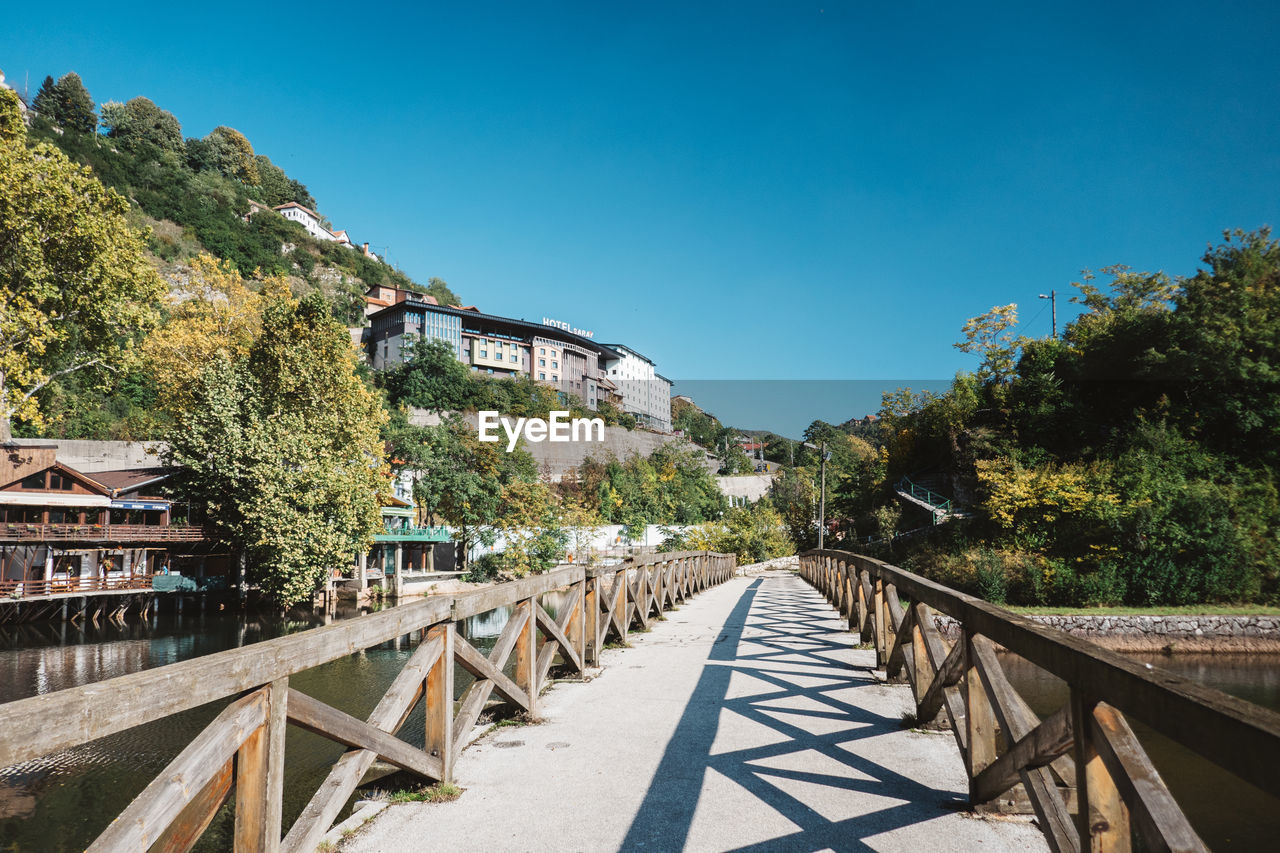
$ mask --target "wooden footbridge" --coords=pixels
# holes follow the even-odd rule
[[[102,816],[105,829],[89,849],[101,852],[190,850],[234,792],[234,846],[237,851],[314,851],[376,759],[428,781],[452,779],[455,760],[494,693],[518,713],[537,714],[539,694],[557,657],[572,671],[594,662],[610,636],[625,637],[630,626],[645,628],[665,610],[734,575],[734,557],[701,551],[654,555],[607,567],[570,566],[472,593],[434,597],[329,626],[75,688],[0,705],[0,768],[27,762],[212,702],[227,702],[223,710],[118,817]],[[289,686],[289,676],[381,644],[403,640],[418,643],[415,651],[367,720],[356,719]],[[286,835],[282,825],[286,727],[292,724],[348,746]],[[493,649],[485,655],[459,634],[460,621],[503,607],[515,608]],[[413,748],[395,735],[421,700],[426,710],[425,749]],[[544,609],[538,598],[556,590],[567,594],[555,618]],[[474,675],[474,681],[455,697],[455,665]]]
[[[440,844],[457,849],[873,849],[861,840],[887,823],[907,834],[874,849],[954,849],[954,844],[988,844],[984,849],[1131,850],[1200,850],[1205,848],[1132,734],[1124,715],[1135,717],[1269,793],[1280,796],[1280,716],[1139,664],[870,558],[832,550],[802,554],[799,574],[738,578],[734,557],[706,552],[662,554],[604,568],[571,566],[471,593],[431,598],[319,629],[0,706],[0,767],[27,762],[211,702],[223,704],[216,717],[118,816],[105,815],[93,850],[189,850],[222,808],[233,809],[235,850],[311,852],[321,843],[376,760],[427,781],[453,780],[476,721],[498,701],[510,713],[539,714],[553,666],[579,672],[597,663],[606,642],[654,626],[620,659],[636,661],[599,682],[566,686],[592,698],[558,724],[597,729],[591,749],[569,750],[553,719],[527,736],[548,742],[527,760],[527,779],[505,765],[488,778],[468,751],[466,796],[421,818]],[[408,638],[412,654],[367,719],[359,719],[290,686],[290,676],[371,647]],[[298,817],[284,825],[285,730],[292,724],[347,747]],[[865,672],[873,666],[908,684],[917,724],[950,727],[964,764],[957,789],[929,777],[945,774],[938,759],[921,760],[889,737],[951,750],[932,736],[911,735],[891,713],[859,705],[864,694],[900,708],[905,688],[885,688]],[[999,645],[1066,681],[1072,696],[1064,707],[1041,720],[1014,690],[995,655]],[[1033,811],[1044,838],[981,836],[983,821],[938,824],[939,803],[963,806],[965,777],[969,805]],[[473,646],[459,631],[461,620],[502,607],[513,613],[488,654]],[[367,849],[423,849],[422,825],[399,832],[391,821]],[[612,691],[634,706],[638,695],[651,706],[624,728],[600,700]],[[571,800],[575,819],[551,818],[543,839],[518,809],[564,810]],[[421,749],[396,736],[412,710],[421,706],[427,721]],[[960,625],[959,638],[950,644],[938,633],[934,614],[948,615]],[[725,740],[743,720],[752,724],[741,744]],[[553,617],[541,599],[556,590],[564,596]],[[475,677],[463,690],[455,689],[455,666]],[[807,804],[798,791],[817,784],[823,797]],[[875,649],[854,652],[848,628]],[[580,820],[585,798],[595,795],[591,820]],[[516,761],[516,750],[498,750],[504,761]],[[856,797],[876,805],[845,808]],[[868,656],[858,673],[854,655]]]
[[[800,574],[826,596],[864,641],[874,644],[877,664],[889,678],[910,683],[915,700],[917,725],[928,725],[944,715],[966,764],[971,805],[995,803],[1009,809],[1028,801],[1053,851],[1116,851],[1143,850],[1196,851],[1207,849],[1160,777],[1124,717],[1131,716],[1273,796],[1280,796],[1280,714],[1147,666],[872,558],[824,549],[803,554]],[[1042,720],[1011,685],[997,654],[1001,646],[1064,681],[1071,689],[1068,703]],[[948,646],[936,628],[935,612],[958,621],[960,637]]]

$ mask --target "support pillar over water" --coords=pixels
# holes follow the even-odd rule
[[[368,556],[366,551],[362,550],[359,554],[358,561],[358,573],[357,577],[358,581],[357,589],[361,591],[367,589],[368,585],[367,577],[368,561]]]
[[[394,554],[394,570],[395,574],[394,587],[394,594],[396,598],[401,598],[403,589],[403,547],[401,543],[396,543]]]

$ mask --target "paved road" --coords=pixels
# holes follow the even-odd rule
[[[542,725],[501,729],[465,751],[456,770],[464,795],[454,803],[392,805],[340,848],[344,851],[760,851],[968,851],[1045,850],[1047,845],[1034,825],[1022,821],[974,819],[964,813],[966,779],[952,736],[905,731],[900,720],[912,707],[907,687],[883,685],[871,677],[875,653],[851,648],[852,639],[826,601],[793,573],[771,572],[734,580],[696,596],[646,634],[632,635],[632,648],[605,653],[602,673],[589,684],[559,684],[543,696]]]

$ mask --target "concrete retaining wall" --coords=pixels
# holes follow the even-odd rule
[[[731,498],[745,498],[747,502],[754,503],[769,494],[773,479],[773,475],[762,473],[755,474],[728,476],[720,476],[716,477],[721,493]]]
[[[719,468],[719,461],[712,458],[706,459],[705,451],[685,438],[638,429],[628,430],[622,427],[605,427],[604,442],[551,442],[525,443],[526,448],[534,458],[542,475],[554,482],[559,482],[567,472],[579,466],[588,457],[598,460],[616,459],[622,461],[636,455],[646,457],[667,443],[676,443],[682,446],[694,448],[703,455],[709,471],[713,473]],[[440,414],[420,409],[410,409],[409,422],[416,426],[428,426],[440,424]],[[466,413],[462,417],[474,429],[478,426],[475,413]]]
[[[161,465],[159,453],[167,447],[163,442],[143,442],[43,439],[14,439],[15,443],[22,445],[54,445],[58,447],[57,460],[85,473],[114,470],[155,467]]]

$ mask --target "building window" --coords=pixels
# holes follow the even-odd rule
[[[30,475],[22,479],[20,484],[20,488],[25,489],[45,489],[45,475],[43,471],[39,473]]]
[[[557,376],[553,374],[551,378],[551,381],[556,382],[560,381],[559,380]]]
[[[486,349],[481,349],[479,355],[480,358],[486,358],[488,357],[488,353]]]
[[[551,367],[554,368],[558,368],[558,362],[553,360],[551,363]]]
[[[73,489],[73,481],[68,477],[58,472],[50,471],[50,489],[69,491]]]
[[[539,348],[539,354],[541,355],[545,355],[546,351],[545,347],[541,347],[543,348]]]
[[[553,348],[550,354],[552,358],[555,358],[557,354],[555,350]]]
[[[546,365],[546,359],[540,358],[538,363],[540,367],[545,367]]]
[[[518,363],[518,358],[517,354],[513,353],[509,356],[510,363]]]
[[[545,381],[546,379],[546,374],[543,372],[539,372],[538,376],[539,380],[541,380]]]

